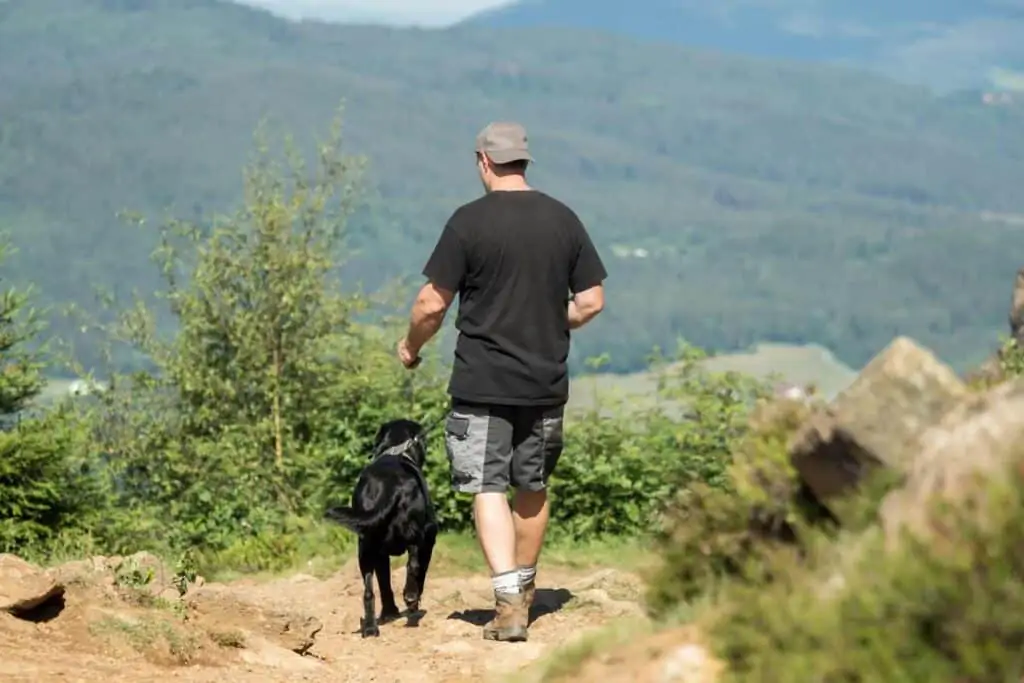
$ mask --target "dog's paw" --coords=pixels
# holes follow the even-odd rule
[[[395,608],[386,609],[382,611],[378,621],[379,623],[384,624],[395,621],[401,617],[401,613],[396,606]]]
[[[380,632],[378,624],[375,622],[367,623],[364,619],[361,625],[361,633],[363,638],[374,637],[380,637]]]

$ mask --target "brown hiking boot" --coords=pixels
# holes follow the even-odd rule
[[[517,594],[495,592],[496,612],[495,618],[483,627],[483,639],[507,642],[522,642],[528,639],[528,610],[525,600],[525,594],[521,592]]]
[[[529,613],[532,607],[536,593],[535,580],[531,580],[528,584],[524,584],[521,589],[524,600],[524,608],[528,616],[528,626],[529,624]]]

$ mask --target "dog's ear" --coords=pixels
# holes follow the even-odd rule
[[[386,425],[381,425],[378,430],[373,440],[373,450],[375,450],[381,445],[385,438],[387,434],[387,430]]]

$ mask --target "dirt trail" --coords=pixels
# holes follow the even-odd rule
[[[251,614],[229,609],[208,613],[200,624],[164,608],[140,607],[86,582],[67,581],[64,609],[54,618],[39,624],[0,613],[0,681],[136,683],[175,680],[230,683],[255,681],[370,682],[401,683],[428,679],[443,683],[499,679],[536,660],[552,648],[615,619],[639,613],[640,579],[628,573],[608,569],[587,571],[545,568],[540,577],[529,642],[518,644],[492,643],[481,639],[480,626],[492,616],[489,581],[483,576],[429,576],[423,606],[426,612],[417,628],[407,628],[404,620],[382,626],[380,639],[362,639],[358,633],[362,591],[352,562],[325,580],[301,574],[265,582],[249,579],[205,586],[201,589],[256,608]],[[283,609],[316,618],[322,625],[305,657],[264,641],[234,642],[227,634],[235,627],[257,630],[261,609]],[[404,566],[392,572],[395,586],[404,584]],[[220,637],[211,639],[212,627],[220,628]]]

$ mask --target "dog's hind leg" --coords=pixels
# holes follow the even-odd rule
[[[364,615],[361,621],[361,628],[362,638],[380,636],[379,628],[375,614],[375,598],[372,584],[376,558],[364,542],[360,539],[358,551],[358,557],[364,590],[363,596],[364,610]]]
[[[408,612],[408,626],[417,626],[419,621],[419,614],[420,602],[424,591],[427,572],[431,561],[437,533],[437,526],[432,524],[426,528],[422,542],[410,548],[407,569],[407,576],[403,596]]]
[[[400,612],[395,601],[395,597],[391,581],[391,572],[390,557],[385,553],[381,553],[377,558],[375,564],[375,570],[376,574],[381,596],[382,610],[380,618],[380,623],[387,623],[395,620],[400,616]]]

